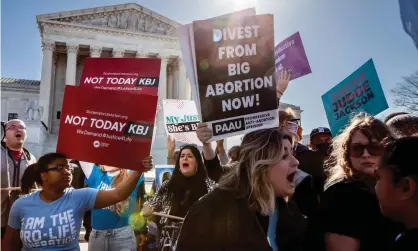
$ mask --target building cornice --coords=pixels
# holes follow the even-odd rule
[[[86,25],[81,24],[69,23],[54,21],[43,21],[39,22],[41,37],[45,34],[59,35],[63,35],[67,29],[73,35],[85,33],[83,37],[95,39],[94,34],[106,34],[110,35],[127,37],[136,38],[144,40],[164,42],[175,43],[177,48],[180,48],[178,38],[174,36],[161,35],[152,33],[144,32],[134,32],[125,30],[110,28],[94,27]],[[57,27],[59,29],[53,29]]]
[[[176,31],[181,24],[161,15],[139,5],[134,3],[125,4],[110,6],[70,11],[41,15],[36,16],[38,25],[42,40],[46,34],[59,35],[63,35],[64,30],[70,31],[69,37],[72,37],[77,34],[84,33],[82,37],[94,39],[95,35],[100,34],[111,35],[121,37],[128,37],[152,41],[166,42],[175,44],[174,48],[179,48],[179,44]]]
[[[28,93],[29,95],[30,93],[35,94],[39,94],[40,90],[40,88],[38,87],[33,87],[15,86],[2,86],[1,89],[2,95],[2,99],[4,95],[8,93],[5,92],[17,93],[16,92]]]
[[[75,17],[79,16],[92,15],[104,13],[131,10],[135,10],[140,12],[151,16],[161,21],[171,25],[177,27],[181,26],[182,24],[168,18],[153,11],[135,3],[129,3],[125,4],[116,5],[100,7],[86,9],[69,11],[60,12],[48,14],[39,15],[36,17],[38,22],[43,21],[57,19],[62,19]]]

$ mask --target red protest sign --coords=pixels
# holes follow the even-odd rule
[[[116,92],[109,90],[101,90],[93,88],[84,88],[77,86],[67,86],[65,88],[65,94],[63,104],[57,148],[57,152],[65,154],[68,158],[95,163],[123,168],[135,170],[139,170],[143,168],[141,163],[144,158],[150,155],[157,100],[158,96],[145,95],[128,92]]]
[[[157,58],[87,58],[84,65],[82,76],[80,80],[80,86],[87,87],[93,87],[97,89],[106,90],[131,91],[142,94],[157,96],[158,94],[159,79],[161,64],[161,59]]]

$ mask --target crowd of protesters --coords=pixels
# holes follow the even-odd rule
[[[300,251],[306,250],[351,251],[386,250],[391,251],[418,250],[418,157],[418,116],[406,113],[393,113],[383,121],[364,113],[355,114],[342,132],[334,137],[327,127],[318,127],[310,132],[310,144],[306,146],[300,143],[302,136],[301,122],[290,108],[280,112],[277,127],[250,132],[243,137],[240,145],[225,149],[223,141],[218,141],[215,150],[209,141],[212,137],[212,130],[204,123],[199,124],[196,133],[203,147],[187,144],[175,149],[175,141],[168,136],[168,149],[167,162],[174,165],[174,170],[157,191],[146,192],[143,172],[69,159],[61,153],[45,154],[37,160],[24,146],[27,128],[22,120],[11,120],[5,124],[5,135],[1,147],[1,222],[2,250],[79,250],[79,236],[82,223],[86,230],[85,239],[89,244],[89,250],[172,250],[183,251],[206,250],[243,251],[247,250]],[[290,76],[285,72],[278,78],[277,93],[279,99],[286,90]],[[153,169],[152,156],[143,159],[143,170]]]

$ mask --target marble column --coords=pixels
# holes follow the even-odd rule
[[[157,117],[155,125],[156,127],[154,133],[154,137],[152,147],[152,155],[155,161],[154,163],[161,164],[167,164],[167,137],[166,132],[164,127],[163,106],[163,99],[166,99],[167,95],[167,71],[168,57],[165,55],[160,55],[161,61],[161,66],[159,82],[158,95],[158,104],[160,108],[158,114],[157,112]]]
[[[179,99],[179,91],[180,93],[179,84],[179,65],[178,61],[174,61],[172,65],[173,71],[172,70],[173,74],[173,99]]]
[[[179,75],[178,79],[179,97],[180,100],[185,100],[189,99],[188,90],[189,92],[190,88],[187,88],[187,80],[186,69],[183,61],[180,57],[178,60]]]
[[[92,57],[93,59],[93,57],[97,58],[101,57],[102,49],[102,47],[100,46],[96,46],[92,45],[91,47],[90,45],[90,57]]]
[[[159,89],[158,94],[159,100],[163,101],[162,100],[167,98],[167,70],[168,60],[168,56],[162,55],[160,55],[159,58],[161,58],[161,65],[159,83]]]
[[[49,114],[50,120],[48,125],[47,123],[48,128],[52,128],[49,130],[52,132],[53,121],[55,116],[54,115],[55,94],[55,91],[57,83],[57,75],[56,77],[57,67],[58,55],[55,51],[55,53],[53,53],[52,67],[51,80],[51,94],[49,108]]]
[[[8,115],[7,110],[8,112],[7,105],[7,98],[1,98],[1,120],[4,121],[8,121]]]
[[[55,41],[49,40],[42,40],[43,59],[42,64],[41,82],[40,87],[39,100],[39,104],[42,111],[41,117],[41,121],[43,121],[45,125],[49,125],[50,117],[50,112],[49,110],[51,98],[51,91],[52,71],[53,55],[55,48]]]
[[[118,58],[123,58],[125,53],[125,49],[113,49],[112,53],[113,57]]]
[[[66,77],[65,84],[68,85],[76,85],[76,75],[77,59],[77,55],[79,47],[79,45],[77,44],[71,44],[67,43],[66,48],[67,46],[67,60]]]
[[[192,95],[191,86],[188,76],[187,78],[187,73],[186,75],[186,89],[185,94],[186,100],[192,100]]]
[[[173,99],[173,89],[174,83],[173,72],[173,68],[172,66],[168,66],[167,69],[167,99]]]

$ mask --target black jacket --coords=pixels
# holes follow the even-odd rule
[[[269,220],[269,216],[262,216],[256,212],[250,210],[246,199],[237,199],[233,192],[217,188],[193,205],[189,211],[183,224],[177,245],[176,251],[242,251],[268,251],[272,250],[267,240],[267,232]],[[306,238],[306,220],[292,201],[286,202],[282,199],[278,199],[279,207],[279,218],[277,226],[277,242],[280,251],[300,251],[304,250]]]

